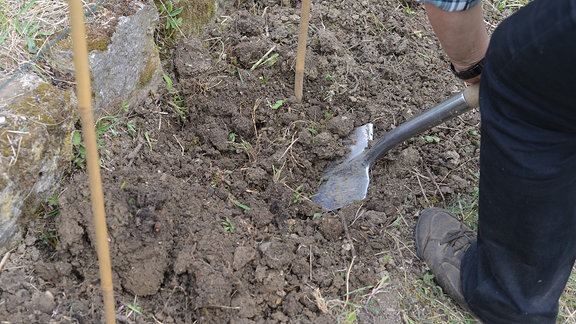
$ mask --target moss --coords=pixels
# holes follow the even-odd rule
[[[22,192],[26,193],[26,197],[18,211],[10,211],[11,217],[17,217],[22,223],[26,223],[28,217],[33,215],[39,203],[47,199],[58,184],[65,166],[69,164],[72,158],[71,135],[74,129],[74,122],[77,112],[71,104],[70,93],[59,89],[47,83],[41,83],[36,89],[28,93],[18,101],[11,104],[6,108],[9,113],[7,129],[14,131],[9,142],[6,136],[0,137],[0,149],[2,163],[1,170],[14,185],[8,190],[0,193],[15,196]]]
[[[42,138],[42,142],[60,141],[66,133],[72,131],[73,120],[76,120],[77,113],[70,105],[70,93],[61,90],[47,83],[42,83],[25,98],[8,106],[8,110],[17,116],[27,117],[17,120],[9,120],[11,130],[23,132],[27,134],[19,138],[19,146],[22,152],[35,155],[32,159],[40,159],[45,152],[38,151],[34,145]],[[13,153],[12,149],[8,143],[2,139],[0,144],[1,152],[4,157],[11,157]],[[67,159],[71,159],[71,143],[64,142],[56,146],[61,148]],[[13,167],[21,171],[25,168],[26,160],[24,154],[19,154],[19,158],[17,162]],[[64,124],[66,120],[71,121]],[[70,125],[68,128],[64,125]]]
[[[107,37],[99,37],[101,38],[87,39],[87,46],[88,52],[90,52],[94,50],[102,51],[106,51],[108,47],[110,39]]]
[[[183,8],[182,12],[177,16],[182,18],[182,22],[179,27],[179,31],[169,30],[164,29],[166,21],[165,14],[161,14],[161,23],[163,26],[163,33],[164,42],[168,44],[176,44],[181,36],[180,31],[186,38],[199,33],[201,27],[211,20],[215,13],[216,9],[216,2],[213,0],[173,0],[173,9]],[[161,1],[155,0],[156,7],[158,8],[159,12],[162,12],[163,5]]]
[[[138,82],[138,88],[142,88],[149,84],[155,74],[159,68],[157,60],[154,56],[150,55],[148,59],[145,66],[140,75]]]
[[[216,8],[215,0],[179,0],[178,5],[184,8],[181,14],[183,21],[181,29],[186,36],[198,33],[203,25],[210,21],[214,15]]]

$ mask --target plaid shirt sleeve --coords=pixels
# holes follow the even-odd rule
[[[425,3],[429,3],[437,7],[446,11],[461,11],[466,10],[474,6],[480,2],[480,0],[415,0],[418,2]]]

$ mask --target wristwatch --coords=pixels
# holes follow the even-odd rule
[[[468,80],[478,76],[482,73],[483,67],[483,59],[482,59],[467,70],[459,72],[455,70],[454,66],[451,62],[450,64],[450,68],[453,74],[457,77],[462,80]]]

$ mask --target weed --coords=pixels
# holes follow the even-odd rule
[[[370,16],[374,22],[375,27],[376,31],[380,32],[381,31],[383,30],[385,26],[384,25],[378,17],[373,13],[371,13]]]
[[[388,274],[384,274],[376,285],[363,287],[354,290],[347,293],[339,299],[329,300],[325,301],[317,292],[315,297],[320,309],[322,303],[325,303],[326,310],[337,316],[337,323],[343,323],[350,324],[358,322],[358,316],[361,312],[374,315],[379,311],[374,306],[375,296],[383,292],[383,290],[388,284],[389,278]]]
[[[251,210],[252,209],[248,206],[230,197],[228,199],[235,205],[247,211]]]
[[[415,14],[416,12],[414,10],[409,4],[405,4],[404,7],[404,12],[410,16],[416,15]]]
[[[47,204],[48,205],[44,207],[45,217],[50,218],[54,218],[59,216],[60,214],[60,207],[58,197],[59,196],[55,194],[48,200]]]
[[[425,137],[424,135],[424,140],[428,143],[433,143],[435,144],[440,142],[440,138],[438,136],[432,135],[426,135]]]
[[[168,92],[168,98],[166,102],[172,109],[176,115],[180,124],[184,123],[187,117],[188,109],[185,104],[185,101],[178,90],[173,86],[173,82],[171,78],[167,75],[163,73],[163,78],[166,83],[166,87]]]
[[[285,160],[282,165],[278,170],[275,166],[276,165],[272,165],[273,177],[273,182],[276,183],[282,182],[284,179],[283,177],[281,180],[281,174],[284,169],[286,162]]]
[[[463,196],[457,193],[456,197],[452,203],[450,208],[448,208],[449,212],[455,215],[458,215],[467,226],[474,230],[477,228],[478,216],[478,212],[479,190],[477,186],[469,197],[468,195]]]
[[[529,0],[496,0],[492,2],[494,6],[498,11],[503,12],[509,10],[513,11],[513,12],[521,8],[526,5],[531,1]]]
[[[150,150],[151,152],[152,150],[152,144],[150,136],[148,131],[147,130],[144,134],[145,139],[148,146]]]
[[[135,136],[137,132],[135,123],[132,121],[127,121],[126,124],[126,129],[128,133],[131,137],[135,137]]]
[[[126,100],[122,101],[121,107],[123,112],[127,113],[129,110],[129,104]]]
[[[74,152],[74,155],[73,162],[78,168],[82,169],[85,167],[86,163],[86,150],[85,146],[82,141],[81,132],[77,130],[75,130],[72,137],[72,144]]]
[[[159,12],[160,10],[161,19],[165,19],[165,28],[169,35],[171,35],[178,30],[180,33],[180,26],[183,21],[182,17],[177,16],[183,11],[184,7],[175,8],[171,0],[165,3],[161,0],[160,1],[160,5]]]
[[[562,295],[559,302],[560,308],[559,306],[558,323],[576,323],[576,312],[574,311],[576,308],[576,266],[572,272]]]
[[[276,53],[270,56],[269,56],[275,48],[277,46],[273,46],[270,50],[261,57],[257,62],[253,64],[250,70],[254,70],[262,65],[266,65],[270,67],[272,67],[277,61],[279,56],[280,55]]]
[[[293,203],[299,203],[301,201],[302,197],[301,191],[302,187],[302,185],[300,185],[295,189],[293,191]]]
[[[318,135],[319,131],[314,128],[308,127],[310,128],[305,128],[314,136]]]
[[[132,137],[136,135],[137,131],[135,123],[125,117],[117,115],[113,116],[105,116],[100,118],[96,123],[95,130],[97,149],[100,156],[99,166],[105,167],[107,162],[110,158],[111,153],[106,148],[105,143],[106,138],[112,136],[118,136],[120,130],[124,131]],[[81,169],[84,169],[86,162],[86,148],[82,138],[81,130],[75,130],[72,135],[72,146],[74,156],[72,162],[75,166]],[[129,108],[127,103],[122,103],[122,110],[126,112],[130,109]]]
[[[329,73],[325,75],[325,80],[329,81],[330,82],[336,82],[336,76],[333,74]]]
[[[228,136],[228,140],[233,143],[237,141],[236,140],[238,136],[236,133],[232,132],[230,132]]]
[[[127,317],[129,317],[130,316],[132,312],[136,313],[140,315],[143,315],[141,311],[142,309],[142,307],[141,306],[133,305],[129,303],[126,303],[125,305],[127,309]]]
[[[234,149],[238,152],[244,152],[248,157],[250,161],[255,161],[257,156],[257,153],[252,144],[247,141],[243,139],[242,139],[238,142],[232,142]]]
[[[228,232],[232,234],[236,233],[235,232],[235,229],[229,217],[226,217],[225,220],[222,221],[221,224],[223,226],[224,232]]]
[[[39,241],[44,245],[50,248],[55,250],[57,247],[59,243],[59,238],[57,234],[57,230],[53,229],[50,229],[43,227],[37,239]]]
[[[135,295],[133,303],[123,303],[122,308],[123,309],[125,309],[125,315],[126,319],[128,319],[133,316],[136,317],[137,315],[141,316],[145,316],[144,315],[142,311],[142,306],[137,305],[137,298]]]
[[[277,100],[274,104],[270,105],[270,107],[272,110],[276,110],[277,109],[283,105],[284,100],[280,99],[281,100]]]

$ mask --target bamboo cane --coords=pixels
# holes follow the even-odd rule
[[[302,0],[301,11],[301,15],[299,31],[297,50],[295,74],[295,96],[298,102],[301,102],[303,95],[303,80],[304,74],[305,60],[307,37],[307,32],[309,23],[310,15],[310,0]]]
[[[83,133],[86,149],[86,158],[95,228],[96,248],[98,257],[106,323],[108,324],[115,323],[115,309],[110,256],[103,195],[94,123],[91,101],[91,89],[85,26],[81,0],[69,0],[69,7],[71,24],[76,82],[76,89]]]

